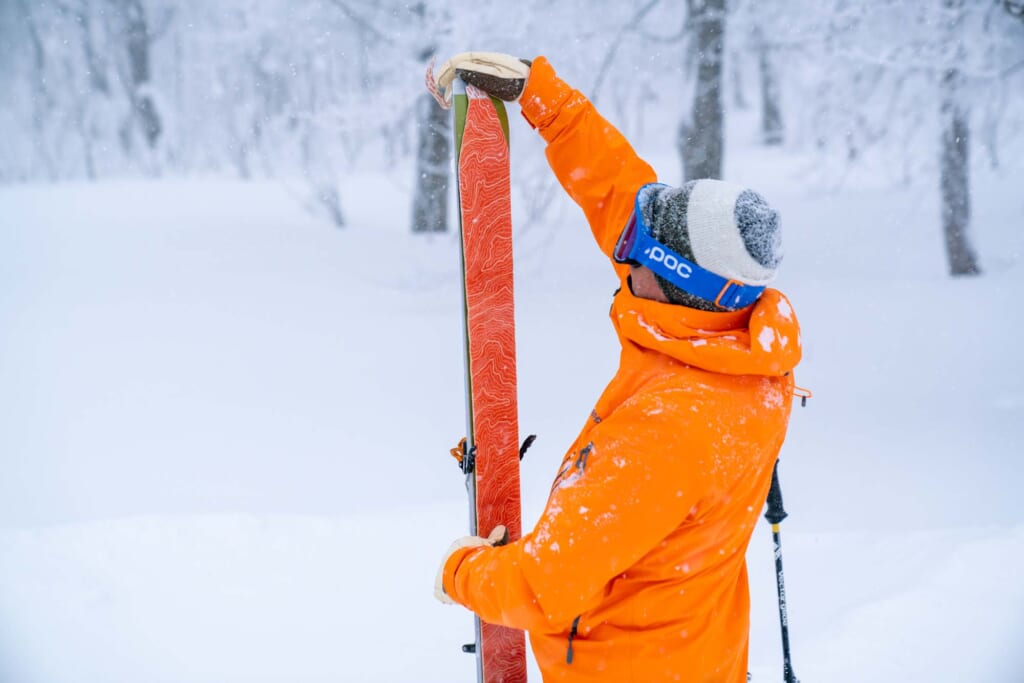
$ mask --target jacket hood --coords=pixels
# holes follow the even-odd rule
[[[709,312],[635,297],[625,282],[614,301],[611,312],[612,321],[621,337],[645,348],[660,352],[688,365],[721,374],[738,375],[782,376],[794,369],[802,357],[799,323],[788,299],[777,290],[767,288],[755,304],[739,311]]]

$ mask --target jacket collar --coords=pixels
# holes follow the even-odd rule
[[[737,311],[711,312],[635,297],[624,282],[612,305],[611,316],[619,336],[641,347],[665,354],[688,365],[718,373],[733,375],[781,376],[791,371],[801,359],[800,329],[789,300],[778,290],[766,289],[759,300],[749,307]]]

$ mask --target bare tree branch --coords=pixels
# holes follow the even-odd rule
[[[385,34],[378,29],[369,21],[355,11],[343,0],[331,0],[331,4],[338,8],[351,20],[366,31],[378,39],[391,44],[396,44],[393,38]]]
[[[664,36],[647,32],[648,31],[640,31],[639,34],[644,40],[652,43],[667,44],[677,43],[685,38],[687,29],[684,21],[684,25],[675,33],[670,35]]]
[[[165,36],[172,25],[177,15],[177,8],[172,6],[161,8],[160,15],[151,21],[150,37],[152,42],[156,43]]]
[[[599,69],[595,83],[591,90],[590,98],[594,103],[598,101],[600,89],[609,69],[626,34],[637,29],[647,14],[657,6],[661,0],[649,0],[649,2],[639,9],[632,19],[621,29],[612,43]]]
[[[1024,61],[1021,61],[1004,70],[1001,75],[1001,77],[1005,78],[1010,76],[1016,72],[1024,68]]]

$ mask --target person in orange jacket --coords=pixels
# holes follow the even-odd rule
[[[746,681],[749,628],[749,603],[745,552],[768,493],[773,467],[786,434],[794,385],[793,370],[801,358],[800,326],[785,295],[768,287],[782,258],[778,215],[757,192],[717,180],[701,179],[676,188],[658,184],[653,170],[581,93],[562,81],[544,56],[529,62],[494,53],[462,53],[443,64],[437,84],[447,88],[455,76],[507,101],[518,100],[525,120],[547,140],[546,157],[562,185],[583,210],[600,248],[611,260],[622,284],[614,297],[610,316],[621,343],[620,365],[558,469],[546,507],[534,530],[512,544],[496,545],[503,532],[457,540],[443,560],[434,592],[441,601],[460,603],[488,622],[526,630],[545,682]]]

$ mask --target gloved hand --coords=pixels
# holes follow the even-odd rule
[[[461,549],[476,547],[503,545],[508,542],[508,533],[505,525],[498,525],[491,532],[488,537],[484,538],[479,536],[468,536],[457,539],[446,552],[442,561],[435,580],[434,594],[435,598],[444,604],[456,604],[445,592],[443,586],[443,578],[445,566],[452,554]]]
[[[453,78],[458,77],[494,97],[507,101],[515,101],[522,95],[532,62],[501,53],[485,52],[466,52],[455,55],[442,64],[436,80],[438,87],[444,91],[444,102],[450,102]]]

